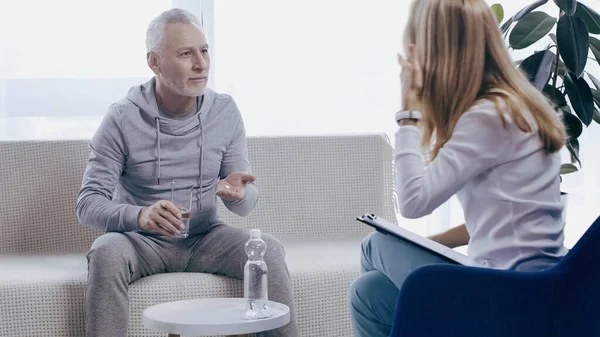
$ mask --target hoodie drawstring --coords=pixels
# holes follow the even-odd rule
[[[157,182],[159,186],[160,184],[161,170],[161,157],[160,146],[161,148],[160,139],[160,120],[157,116],[155,119],[156,123],[157,139],[157,155],[158,159],[157,163],[158,167],[157,168]]]
[[[198,202],[198,210],[202,210],[202,165],[203,159],[204,133],[203,127],[202,116],[200,112],[198,115],[200,129],[199,146],[200,153],[199,166],[199,187],[198,191],[199,193],[199,197],[197,198]]]

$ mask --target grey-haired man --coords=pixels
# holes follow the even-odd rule
[[[197,18],[182,9],[171,9],[161,14],[149,24],[146,39],[148,65],[156,75],[147,83],[131,88],[125,98],[112,105],[91,141],[91,152],[77,203],[77,215],[80,223],[107,232],[96,239],[87,255],[88,273],[84,307],[86,336],[126,336],[129,318],[128,286],[141,277],[164,272],[200,272],[218,274],[241,279],[246,256],[243,246],[249,237],[249,230],[229,226],[220,221],[217,210],[217,197],[221,198],[228,209],[241,216],[249,215],[258,200],[258,193],[247,157],[245,130],[239,110],[230,96],[216,93],[206,87],[210,63],[207,42]],[[272,236],[262,235],[268,246],[265,258],[268,267],[269,299],[289,305],[292,311],[292,321],[287,325],[264,336],[298,336],[292,291],[282,245]],[[175,179],[195,181],[188,237],[182,237],[181,211],[170,200],[170,182]]]

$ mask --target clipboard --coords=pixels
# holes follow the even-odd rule
[[[473,263],[469,257],[437,242],[417,234],[399,226],[372,213],[368,213],[356,218],[357,220],[370,226],[375,228],[378,231],[385,234],[391,235],[399,239],[410,243],[420,247],[442,258],[450,263],[468,266],[473,266]]]

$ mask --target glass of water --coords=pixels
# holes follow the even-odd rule
[[[180,234],[176,237],[181,238],[187,238],[189,235],[189,229],[193,196],[193,192],[195,185],[195,181],[181,180],[173,180],[171,184],[171,201],[175,206],[179,208],[182,216],[181,220],[184,224],[184,228],[180,232]]]

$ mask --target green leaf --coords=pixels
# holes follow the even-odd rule
[[[570,138],[566,143],[566,145],[571,157],[571,161],[573,164],[577,163],[581,166],[581,162],[579,156],[579,150],[580,148],[578,139],[574,138]]]
[[[535,11],[526,15],[519,20],[511,32],[509,38],[509,44],[514,49],[522,49],[527,47],[534,43],[549,33],[556,23],[555,19],[544,12]]]
[[[592,82],[594,86],[597,90],[600,90],[600,81],[595,77],[588,72],[586,72],[588,76]]]
[[[561,56],[566,66],[579,78],[584,70],[586,65],[589,46],[589,34],[586,26],[582,19],[565,15],[562,15],[558,22],[557,29],[556,28],[558,46]]]
[[[592,89],[592,94],[594,102],[598,108],[599,106],[600,108],[600,91],[595,89]],[[592,121],[594,118],[595,113],[596,115],[597,108],[594,108],[594,111],[592,115]]]
[[[593,117],[593,119],[596,123],[600,124],[600,112],[597,110],[599,109],[595,109]]]
[[[526,15],[542,5],[548,2],[548,0],[539,0],[525,7],[515,14],[512,18],[514,21],[518,21]]]
[[[564,109],[560,109],[563,111],[563,122],[567,130],[569,137],[574,138],[578,138],[581,134],[583,130],[583,126],[580,120],[574,115],[563,108]]]
[[[600,105],[600,91],[596,89],[591,89],[593,99],[596,104]]]
[[[555,104],[557,108],[568,107],[566,99],[564,95],[561,91],[549,84],[546,84],[544,87],[543,92],[547,98],[548,97]]]
[[[504,16],[504,11],[502,5],[498,4],[493,4],[491,7],[491,9],[495,16],[498,24],[502,23]]]
[[[537,52],[523,60],[519,66],[526,74],[531,82],[540,92],[548,82],[552,71],[552,67],[555,56],[556,55],[548,50]]]
[[[577,6],[577,1],[575,0],[554,0],[555,4],[568,15],[570,16],[574,14],[575,14]]]
[[[567,74],[564,78],[564,83],[567,95],[576,114],[587,127],[590,124],[592,119],[594,108],[594,103],[591,90],[584,78],[573,78],[572,74]]]
[[[503,25],[502,23],[501,29],[504,34],[510,27],[514,21],[513,18],[509,18]]]
[[[590,36],[589,37],[589,46],[597,62],[600,64],[600,40],[597,39],[597,38]]]
[[[600,15],[595,11],[591,9],[582,3],[578,3],[576,11],[574,16],[581,18],[586,24],[590,33],[595,34],[600,34]]]
[[[576,166],[572,164],[562,164],[560,168],[560,174],[567,174],[575,172],[579,171],[578,170]]]

